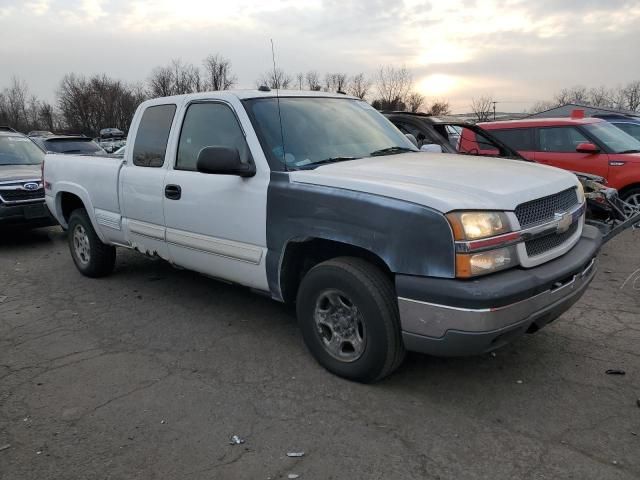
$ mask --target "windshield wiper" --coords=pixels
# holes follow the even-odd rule
[[[370,156],[377,156],[390,155],[398,153],[411,152],[416,152],[417,150],[405,147],[396,146],[392,146],[387,148],[381,149],[370,153]]]
[[[325,159],[319,160],[305,164],[301,165],[297,165],[297,167],[302,169],[310,167],[315,167],[319,165],[344,161],[355,160],[362,157],[346,156],[335,156],[337,157],[332,157]]]
[[[619,154],[625,154],[636,153],[640,153],[640,150],[638,149],[629,149],[631,150],[627,150],[619,152],[617,153]]]

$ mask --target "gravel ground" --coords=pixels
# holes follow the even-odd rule
[[[604,247],[598,275],[583,300],[553,324],[491,355],[449,360],[411,354],[401,369],[390,378],[371,387],[348,382],[323,371],[305,351],[291,309],[238,287],[226,285],[126,251],[119,251],[116,273],[106,279],[94,280],[82,277],[72,264],[63,234],[57,227],[19,234],[0,232],[0,479],[274,479],[296,474],[303,479],[640,479],[640,276],[640,231],[628,231]],[[247,441],[241,445],[229,445],[229,438],[236,433]],[[627,375],[606,375],[606,369],[623,369]],[[302,458],[287,458],[290,451],[305,451]]]

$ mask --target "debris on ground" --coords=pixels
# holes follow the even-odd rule
[[[8,449],[12,446],[9,444],[5,444],[7,445],[0,446],[0,451],[3,451]]]
[[[624,375],[627,373],[623,370],[619,369],[609,369],[605,371],[606,374],[611,375]]]
[[[160,424],[161,423],[162,424],[166,424],[167,423],[166,420],[161,420]]]
[[[516,383],[519,384],[523,384],[523,380],[517,380]]]
[[[490,355],[490,356],[494,358],[498,356],[497,355],[495,352],[491,352]]]
[[[302,451],[300,452],[287,452],[287,457],[303,457],[305,454],[306,453]]]
[[[288,474],[288,479],[295,479],[299,478],[299,475],[297,474],[295,474],[291,473],[293,474]]]
[[[245,439],[242,438],[237,435],[233,435],[230,439],[230,445],[238,445],[243,444],[245,443]]]
[[[0,303],[2,303],[9,297],[2,295],[4,296],[0,296]]]

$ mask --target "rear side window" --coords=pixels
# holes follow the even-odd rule
[[[490,132],[492,134],[506,145],[517,151],[530,151],[534,150],[534,145],[532,131],[531,129],[517,128],[519,129],[491,129]]]
[[[176,105],[160,105],[147,108],[144,113],[137,131],[133,151],[133,162],[135,166],[150,167],[159,167],[163,166],[171,126],[176,109]]]
[[[566,126],[562,127],[539,128],[539,150],[543,152],[575,153],[577,146],[581,143],[589,142],[590,141],[574,127]]]

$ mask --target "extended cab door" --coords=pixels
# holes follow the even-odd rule
[[[166,152],[170,132],[177,108],[176,103],[152,105],[137,113],[140,119],[136,117],[132,124],[137,126],[137,130],[129,133],[134,140],[133,145],[128,146],[125,156],[126,162],[120,173],[121,203],[123,218],[123,227],[128,234],[129,243],[143,253],[156,254],[165,259],[170,258],[165,240],[165,225],[163,209],[164,194],[163,196],[164,181],[167,170]]]
[[[575,150],[580,143],[594,143],[591,139],[574,126],[537,127],[537,151],[535,157],[536,161],[567,170],[589,173],[604,177],[608,177],[609,157],[607,153],[580,153]]]
[[[164,206],[167,243],[172,261],[177,265],[209,275],[263,290],[268,290],[265,266],[266,248],[266,203],[270,172],[242,105],[236,100],[234,106],[227,101],[194,101],[185,106],[178,134],[173,137],[172,163],[165,178],[165,195]],[[237,149],[243,162],[255,162],[256,174],[252,177],[197,172],[196,165],[199,153],[203,148],[213,146]],[[247,130],[243,129],[239,116],[244,119]]]

